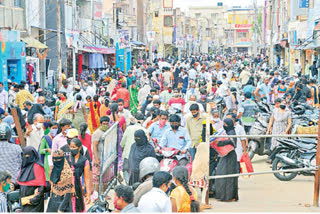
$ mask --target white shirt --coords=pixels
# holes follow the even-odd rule
[[[37,150],[38,150],[42,137],[44,136],[44,132],[43,128],[40,128],[39,131],[33,123],[32,128],[32,130],[29,135],[28,137],[27,135],[26,141],[26,145],[28,146],[32,146]]]
[[[86,92],[89,97],[90,95],[92,99],[95,94],[96,96],[96,93],[93,87],[89,86],[88,85]]]
[[[216,94],[218,97],[223,97],[228,96],[228,87],[222,84],[223,85],[219,85],[221,86],[217,89]]]
[[[159,212],[168,213],[172,213],[172,205],[169,197],[161,189],[153,187],[149,192],[148,192],[142,196],[138,204],[138,210],[143,213]]]
[[[246,140],[246,138],[237,138],[237,146],[235,150],[237,157],[237,161],[239,162],[241,158],[243,153],[243,149],[241,141],[244,140]],[[235,129],[236,135],[246,135],[245,130],[240,124],[237,124],[235,127]]]
[[[119,110],[119,115],[124,116],[126,121],[126,124],[129,125],[131,121],[131,120],[133,117],[129,110],[125,109],[123,109],[121,113]]]
[[[188,75],[189,73],[189,78],[195,80],[196,79],[197,71],[193,69],[191,69],[190,71],[189,69]]]
[[[8,105],[8,92],[3,89],[1,93],[0,94],[0,108],[1,108],[6,111],[5,106],[7,103]]]

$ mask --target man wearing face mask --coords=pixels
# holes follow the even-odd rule
[[[168,115],[166,111],[161,111],[160,113],[160,117],[159,121],[153,123],[148,129],[150,139],[156,138],[159,143],[161,139],[165,132],[169,129],[170,129],[170,125],[167,121],[168,119]]]
[[[118,111],[119,115],[124,116],[126,120],[126,124],[129,125],[130,123],[134,118],[128,109],[126,109],[124,105],[125,105],[125,101],[121,98],[120,97],[117,101],[118,107]]]
[[[180,97],[179,90],[180,89],[175,89],[173,90],[174,94],[174,97],[170,99],[168,103],[167,108],[168,110],[171,106],[172,107],[178,110],[178,111],[183,112],[185,104],[186,104],[184,99]]]
[[[152,181],[153,179],[153,188],[148,192],[142,196],[138,204],[138,210],[141,212],[158,212],[171,213],[172,211],[172,205],[170,199],[166,193],[170,190],[170,186],[172,178],[172,177],[169,172],[161,171],[157,172],[155,172]]]
[[[189,116],[186,121],[186,127],[191,139],[192,143],[190,150],[190,152],[192,159],[193,160],[195,156],[197,149],[196,149],[199,144],[200,144],[202,132],[203,130],[203,123],[205,119],[206,119],[204,115],[200,114],[199,107],[199,105],[197,104],[193,104],[190,106],[190,110],[192,114],[192,116]]]
[[[160,93],[160,95],[162,98],[162,103],[165,105],[163,106],[167,106],[167,105],[169,101],[172,97],[173,96],[172,91],[172,86],[167,84],[167,83],[164,82],[163,84],[164,86],[164,91]]]
[[[69,120],[64,118],[60,120],[58,125],[61,131],[53,140],[52,145],[52,153],[56,150],[61,148],[63,146],[67,144],[67,138],[66,136],[68,131],[71,127],[72,122]]]
[[[69,81],[66,79],[62,81],[62,85],[59,91],[64,92],[67,94],[67,97],[71,96],[73,90],[73,86],[71,85],[69,85]]]
[[[248,134],[251,128],[255,121],[255,116],[254,118],[257,108],[257,107],[256,103],[252,101],[251,97],[251,93],[250,92],[246,92],[245,95],[245,100],[242,104],[243,112],[241,119],[242,122],[244,126],[245,132]]]
[[[0,174],[0,212],[2,213],[6,213],[7,211],[7,200],[6,195],[5,193],[10,189],[11,177],[12,177],[10,173],[7,171],[2,171],[1,169]]]
[[[41,139],[44,135],[44,128],[43,124],[44,120],[43,116],[39,114],[35,114],[33,118],[33,124],[28,127],[26,134],[26,145],[34,147],[36,149],[38,149],[40,144]]]
[[[182,154],[176,156],[178,160],[180,166],[186,166],[188,162],[188,157],[186,153],[187,153],[191,146],[191,139],[189,134],[186,128],[182,127],[180,127],[181,119],[177,114],[171,116],[169,121],[171,126],[171,128],[166,131],[162,137],[159,145],[163,148],[165,147],[174,148],[178,150],[180,150],[180,154]]]
[[[44,113],[45,111],[45,115],[51,116],[50,117],[53,122],[53,118],[52,111],[45,103],[45,97],[41,96],[38,98],[38,104],[40,104],[42,106]]]

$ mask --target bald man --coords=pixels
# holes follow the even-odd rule
[[[45,103],[46,102],[45,97],[41,96],[40,96],[37,101],[39,105],[40,104],[41,104],[44,111],[46,115],[50,116],[51,120],[53,120],[53,116],[52,111]]]

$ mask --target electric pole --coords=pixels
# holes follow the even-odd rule
[[[58,59],[57,68],[57,81],[58,91],[60,87],[62,82],[60,81],[61,73],[61,40],[60,27],[61,29],[60,22],[60,0],[57,0],[57,61]]]

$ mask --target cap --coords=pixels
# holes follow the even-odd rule
[[[68,130],[67,135],[68,138],[71,138],[78,137],[79,133],[78,134],[78,130],[73,128],[73,129]]]
[[[77,85],[73,88],[80,90],[80,86],[78,85]]]

